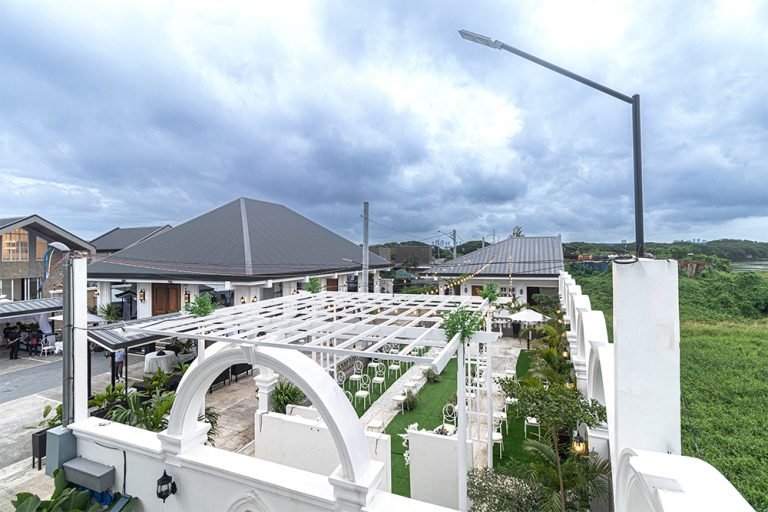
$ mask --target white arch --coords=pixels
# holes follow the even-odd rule
[[[227,512],[269,512],[269,510],[262,500],[254,490],[246,492],[245,496],[236,501],[229,507]]]
[[[587,311],[580,311],[577,323],[577,341],[579,358],[580,356],[586,363],[589,359],[591,346],[590,342],[603,342],[608,343],[607,329],[604,314],[600,311],[595,311],[589,310]]]
[[[587,397],[598,401],[607,408],[608,421],[609,427],[612,422],[612,415],[614,411],[614,346],[603,341],[592,341],[589,359],[587,369],[588,380],[587,385]]]
[[[573,302],[575,314],[575,319],[572,319],[571,325],[572,329],[577,335],[577,351],[576,355],[586,361],[585,347],[583,337],[583,315],[591,310],[591,303],[588,295],[580,295],[573,298]]]
[[[694,510],[725,510],[736,512],[745,512],[754,510],[725,477],[709,464],[697,458],[627,448],[621,453],[616,481],[615,505],[618,512],[679,512]]]
[[[368,447],[363,428],[353,408],[333,379],[319,366],[306,356],[294,350],[252,346],[230,347],[206,349],[206,360],[187,371],[178,388],[175,402],[170,415],[166,436],[183,440],[179,445],[184,446],[185,433],[192,436],[199,430],[197,419],[207,389],[217,376],[232,365],[244,362],[273,369],[297,385],[311,401],[330,431],[340,458],[343,478],[355,482],[361,479],[371,463]]]

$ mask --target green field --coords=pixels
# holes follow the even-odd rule
[[[711,272],[697,278],[680,277],[682,431],[683,453],[703,459],[721,471],[758,511],[768,511],[768,372],[768,273],[742,272],[735,273]],[[611,274],[574,275],[584,294],[590,295],[592,307],[604,311],[611,327]]]

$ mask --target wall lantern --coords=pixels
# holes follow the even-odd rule
[[[467,293],[468,292],[468,288],[466,287],[464,287],[464,293]]]
[[[251,300],[252,303],[258,302],[258,300],[257,296],[254,296]]]
[[[587,444],[585,440],[581,436],[578,431],[573,439],[572,448],[575,454],[582,454],[586,453],[587,448]]]
[[[184,297],[184,302],[186,303],[190,303],[190,294],[187,288],[185,288]]]
[[[171,476],[167,475],[165,469],[163,475],[158,479],[157,484],[157,488],[156,493],[158,498],[163,500],[164,503],[171,494],[175,494],[177,491],[177,487]]]
[[[96,289],[93,294],[95,298],[100,296],[100,293],[98,289]]]
[[[562,357],[567,360],[570,358],[570,354],[568,350],[567,349],[562,352]]]
[[[141,302],[145,302],[146,298],[146,293],[144,289],[141,289],[139,293],[139,299]]]
[[[569,389],[575,389],[576,385],[574,382],[570,381],[568,381],[567,383],[566,381],[565,387]]]
[[[246,302],[246,300],[244,296],[241,296],[240,299],[240,304],[245,304]]]

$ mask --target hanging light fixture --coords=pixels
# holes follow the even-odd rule
[[[167,475],[165,469],[163,475],[158,479],[157,484],[157,488],[156,493],[158,498],[163,500],[165,504],[166,499],[177,492],[177,488],[176,484],[171,476]]]
[[[581,436],[579,432],[577,432],[573,439],[572,448],[575,454],[585,454],[587,450],[587,443],[585,439]]]
[[[144,289],[141,289],[139,293],[139,299],[141,302],[145,302],[146,298],[146,293]]]

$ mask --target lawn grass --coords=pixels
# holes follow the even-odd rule
[[[441,382],[425,384],[418,394],[418,403],[415,409],[396,416],[384,431],[392,437],[391,471],[392,483],[392,493],[410,497],[410,483],[409,468],[405,464],[403,456],[404,448],[399,434],[403,434],[408,426],[413,423],[418,423],[419,427],[431,430],[443,423],[442,408],[453,399],[456,393],[457,359],[452,359],[441,374]],[[523,419],[509,418],[509,435],[504,434],[504,458],[499,462],[497,447],[495,451],[495,467],[501,472],[508,473],[513,472],[528,458],[522,453]],[[530,353],[522,351],[518,360],[516,369],[518,376],[526,373],[531,364]],[[511,408],[509,412],[511,417],[513,413]]]

